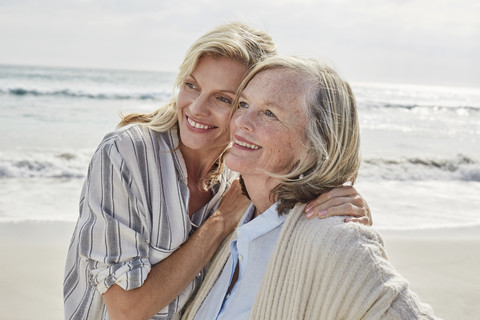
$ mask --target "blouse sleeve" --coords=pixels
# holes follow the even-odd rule
[[[81,258],[88,262],[88,277],[91,283],[102,294],[108,290],[113,284],[117,284],[126,290],[134,289],[142,285],[151,269],[149,256],[148,215],[141,188],[143,181],[135,181],[128,167],[135,163],[128,160],[137,156],[128,152],[129,148],[122,147],[122,155],[116,142],[102,144],[94,155],[92,159],[84,188],[84,196],[80,205],[82,223],[79,233],[79,251]]]

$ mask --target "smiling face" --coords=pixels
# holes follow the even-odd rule
[[[192,152],[192,150],[218,155],[230,142],[229,125],[231,106],[236,91],[247,70],[246,66],[234,60],[222,57],[206,56],[200,59],[196,68],[185,80],[180,89],[177,100],[178,110],[178,119],[181,143],[180,147],[183,152]]]
[[[245,178],[249,175],[262,175],[269,179],[268,173],[281,174],[289,173],[298,160],[305,154],[303,142],[307,118],[304,103],[308,87],[307,81],[297,73],[287,69],[279,68],[260,72],[252,79],[240,96],[239,107],[232,118],[230,125],[234,145],[226,157],[226,165],[231,169],[241,173]]]

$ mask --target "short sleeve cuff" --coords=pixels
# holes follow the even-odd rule
[[[90,274],[90,282],[101,294],[105,293],[114,283],[120,286],[125,290],[131,290],[142,286],[151,269],[151,265],[148,259],[139,257],[132,260],[102,267],[91,269]]]

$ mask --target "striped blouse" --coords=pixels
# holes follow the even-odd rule
[[[158,263],[167,257],[188,239],[189,235],[217,208],[221,197],[230,183],[225,175],[213,190],[214,195],[210,202],[189,218],[188,209],[189,191],[187,187],[187,174],[184,161],[178,147],[178,136],[176,130],[160,133],[141,125],[133,125],[122,128],[107,135],[93,155],[81,195],[79,216],[67,256],[64,283],[64,305],[65,319],[109,319],[101,295],[116,283],[126,290],[137,288],[143,284],[152,266]],[[200,273],[178,297],[151,319],[178,319],[180,311],[201,282],[204,273]]]

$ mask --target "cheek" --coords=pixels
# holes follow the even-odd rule
[[[180,90],[177,96],[177,108],[180,109],[184,109],[192,103],[196,98],[196,93],[192,92],[188,92],[188,91],[184,89],[180,89]]]
[[[176,102],[178,111],[182,111],[188,103],[187,104],[187,100],[184,94],[179,93],[177,97],[177,98]]]
[[[219,135],[219,139],[221,139],[222,143],[226,144],[226,145],[230,143],[231,139],[231,136],[229,131],[228,128],[224,129],[222,127],[222,132],[220,136]]]
[[[231,114],[230,110],[224,108],[218,112],[217,113],[217,125],[221,130],[223,132],[229,136],[230,136],[231,128],[230,126],[231,122],[230,114]]]
[[[281,140],[277,140],[264,154],[262,163],[264,168],[267,168],[268,171],[279,174],[287,173],[292,166],[293,156],[293,145],[289,141]]]
[[[275,148],[272,148],[270,152],[266,157],[266,161],[269,161],[271,167],[276,168],[283,173],[287,173],[291,171],[296,163],[297,163],[304,154],[304,148],[301,139],[297,138],[292,139],[292,137],[296,137],[298,136],[296,132],[290,132],[286,139],[283,139],[275,141]]]
[[[223,121],[225,125],[229,130],[230,127],[230,123],[232,118],[231,115],[231,109],[225,108],[224,108],[223,115],[222,114]]]
[[[236,122],[236,117],[237,113],[235,112],[231,117],[229,121],[230,134],[232,138],[233,137],[237,129]]]

